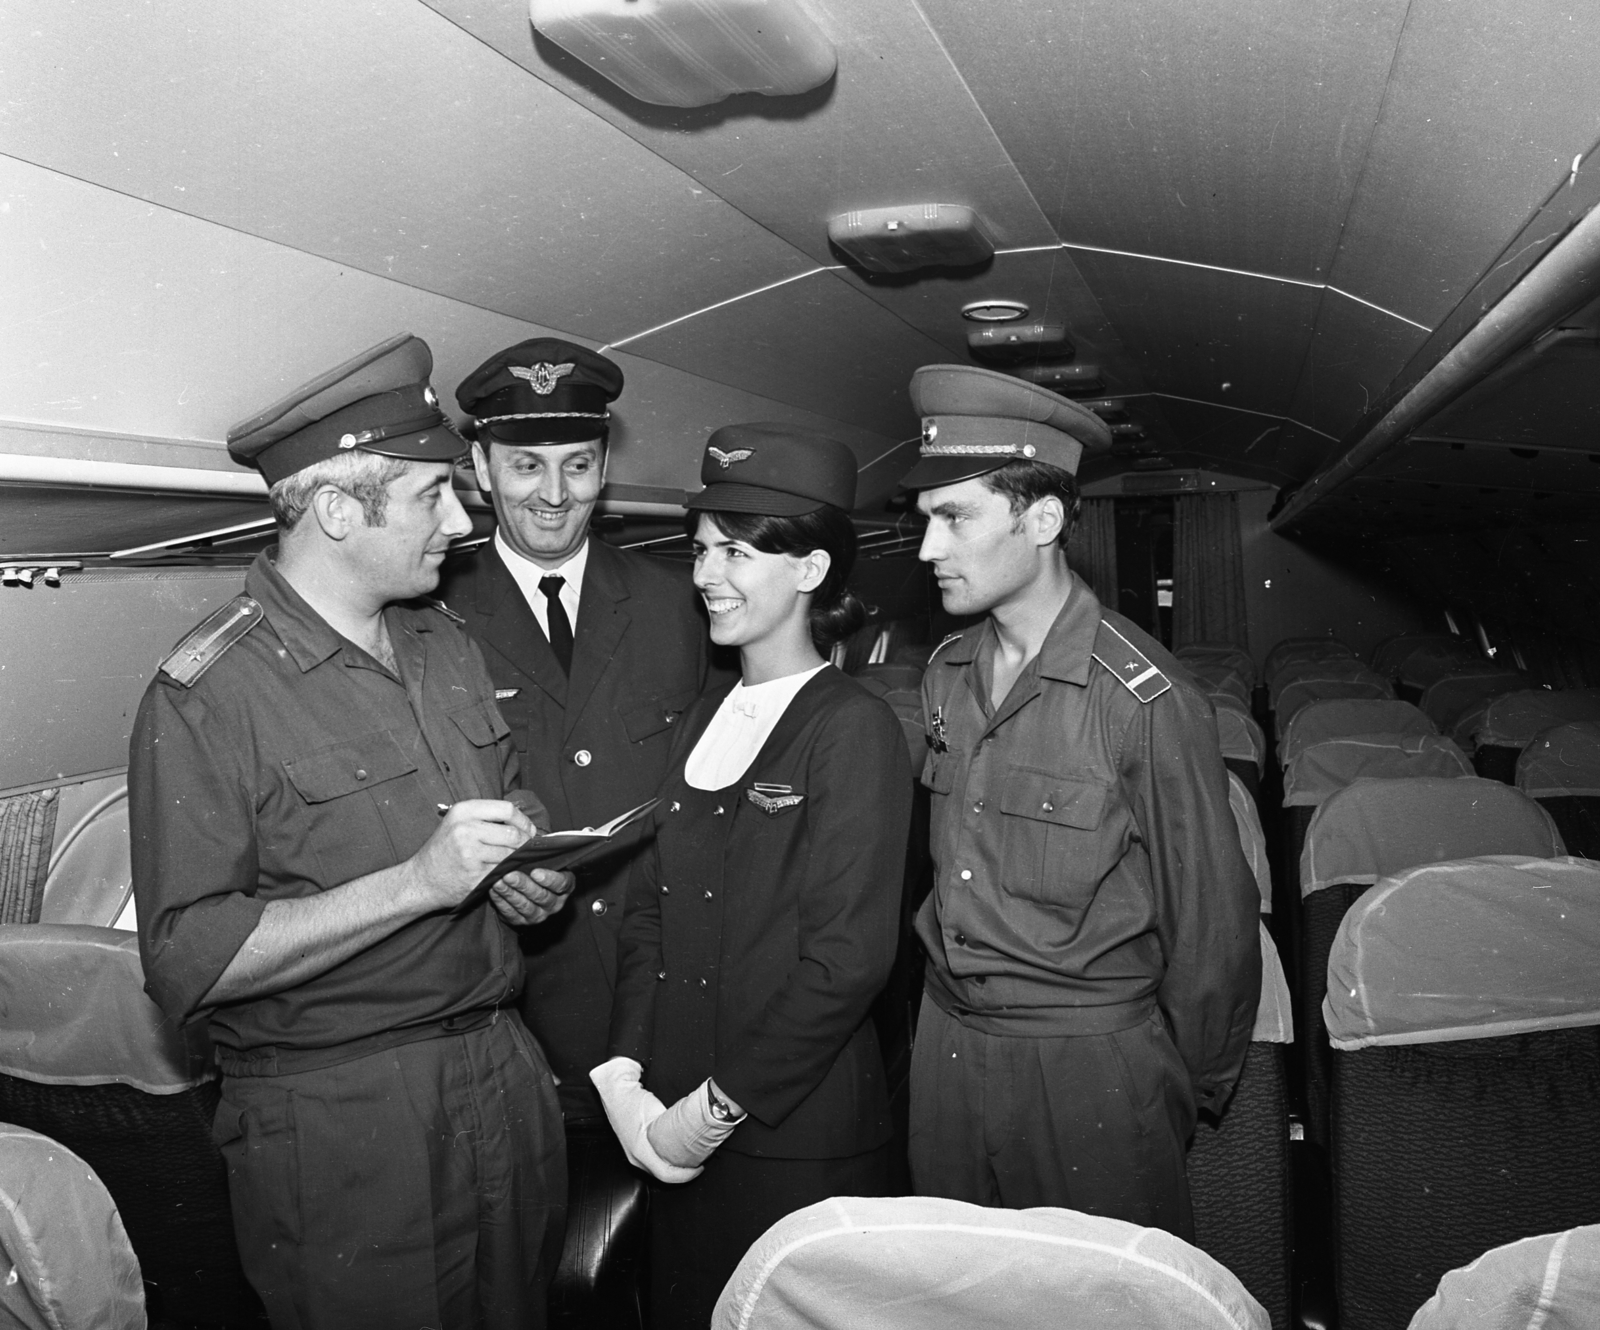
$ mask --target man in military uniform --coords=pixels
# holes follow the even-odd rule
[[[623,371],[607,357],[560,339],[533,339],[495,353],[459,385],[456,401],[477,422],[473,458],[480,487],[493,501],[498,525],[492,543],[447,571],[442,595],[481,645],[529,785],[544,797],[557,828],[596,825],[653,796],[662,781],[675,723],[707,681],[708,631],[686,567],[616,548],[589,534],[606,467],[611,404],[623,390]],[[633,844],[632,837],[616,854],[582,869],[570,909],[522,935],[529,975],[522,1014],[551,1058],[568,1127],[572,1176],[630,1176],[587,1074],[605,1060],[619,932]]]
[[[1236,838],[1210,704],[1167,652],[1123,617],[1107,610],[1068,568],[1063,550],[1078,508],[1075,474],[1083,449],[1110,447],[1109,431],[1094,414],[1057,395],[997,372],[951,365],[920,368],[910,387],[924,430],[920,460],[905,480],[930,523],[921,548],[950,614],[986,616],[935,651],[922,684],[929,748],[922,779],[932,792],[933,889],[916,923],[930,960],[912,1070],[910,1162],[917,1192],[1012,1208],[1063,1206],[1193,1235],[1183,1155],[1198,1109],[1224,1106],[1246,1054],[1259,995],[1258,894]]]
[[[448,542],[471,528],[450,484],[464,442],[448,428],[427,381],[432,357],[421,340],[402,334],[322,376],[229,433],[230,453],[266,478],[281,542],[249,568],[243,594],[198,627],[164,663],[143,697],[131,741],[129,778],[133,877],[148,990],[173,1020],[207,1018],[224,1080],[214,1133],[224,1153],[241,1260],[276,1329],[542,1326],[546,1291],[560,1249],[566,1179],[557,1097],[546,1061],[512,1007],[524,975],[514,928],[559,909],[572,877],[545,870],[502,877],[484,899],[475,888],[544,818],[536,798],[510,799],[518,764],[479,653],[448,614],[428,603]]]

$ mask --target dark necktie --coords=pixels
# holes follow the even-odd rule
[[[560,593],[564,585],[564,578],[559,576],[547,576],[540,579],[539,589],[547,601],[548,638],[552,649],[565,674],[570,675],[571,662],[573,650],[573,634],[571,624],[561,600]]]

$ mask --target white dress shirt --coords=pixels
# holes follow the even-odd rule
[[[496,552],[516,582],[545,636],[549,641],[548,602],[539,588],[540,579],[550,576],[562,576],[566,581],[559,594],[575,638],[577,626],[581,587],[586,567],[589,542],[587,537],[576,553],[559,567],[547,570],[518,553],[507,544],[497,527],[494,538]]]
[[[802,672],[749,687],[740,682],[731,690],[697,742],[686,763],[685,780],[692,788],[709,791],[724,789],[742,778],[801,687],[826,664]]]

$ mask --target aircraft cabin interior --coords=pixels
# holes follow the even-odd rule
[[[211,1124],[217,1075],[193,1029],[175,1030],[143,993],[129,855],[128,742],[140,698],[174,643],[240,593],[248,565],[276,539],[264,481],[225,450],[230,427],[317,374],[402,331],[426,341],[443,409],[470,436],[454,388],[497,348],[548,335],[600,352],[622,368],[593,537],[670,562],[693,559],[684,508],[712,430],[772,421],[839,439],[858,461],[855,588],[871,618],[832,658],[897,710],[918,773],[929,746],[918,686],[935,646],[958,629],[919,553],[926,521],[901,485],[925,436],[907,386],[922,365],[978,365],[1060,394],[1106,422],[1112,445],[1084,458],[1068,561],[1079,583],[1156,640],[1211,698],[1239,836],[1261,891],[1263,998],[1244,1072],[1224,1113],[1201,1116],[1188,1155],[1196,1243],[1147,1262],[1174,1318],[1096,1321],[1314,1330],[1525,1324],[1450,1318],[1449,1282],[1479,1258],[1483,1300],[1589,1279],[1585,1326],[1599,1322],[1600,1086],[1600,814],[1600,6],[1529,0],[531,0],[284,0],[268,5],[4,0],[0,30],[0,1124],[0,1243],[13,1276],[0,1301],[19,1325],[265,1326],[238,1264]],[[971,1240],[973,1269],[902,1322],[871,1299],[840,1320],[744,1319],[747,1325],[1086,1325],[1071,1247],[999,1275],[1027,1244]],[[633,1278],[606,1246],[633,1218],[575,1193],[551,1324],[606,1325],[583,1299]],[[907,924],[894,977],[875,1010],[901,1123],[921,961]],[[80,1240],[24,1258],[17,1216],[33,1205]],[[474,524],[463,551],[491,540],[495,513],[466,463],[453,483]],[[929,890],[925,788],[905,891],[904,920]],[[1038,1292],[1037,1310],[999,1319],[981,1292],[1011,1278]],[[89,1192],[70,1191],[44,1138],[89,1163]],[[832,1287],[825,1256],[785,1277]],[[54,1278],[66,1319],[35,1319]]]

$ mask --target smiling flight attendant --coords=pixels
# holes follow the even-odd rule
[[[626,1153],[663,1183],[651,1201],[652,1322],[655,1328],[707,1325],[720,1290],[749,1244],[783,1215],[831,1195],[883,1195],[891,1182],[891,1124],[881,1055],[869,1009],[892,966],[911,799],[909,761],[891,708],[824,661],[823,651],[862,623],[862,609],[845,588],[854,555],[855,461],[844,444],[780,425],[742,425],[714,432],[701,467],[703,490],[688,502],[697,511],[695,581],[710,614],[712,641],[739,649],[743,680],[703,697],[684,719],[657,814],[658,836],[636,866],[623,927],[609,1059],[591,1074]]]

